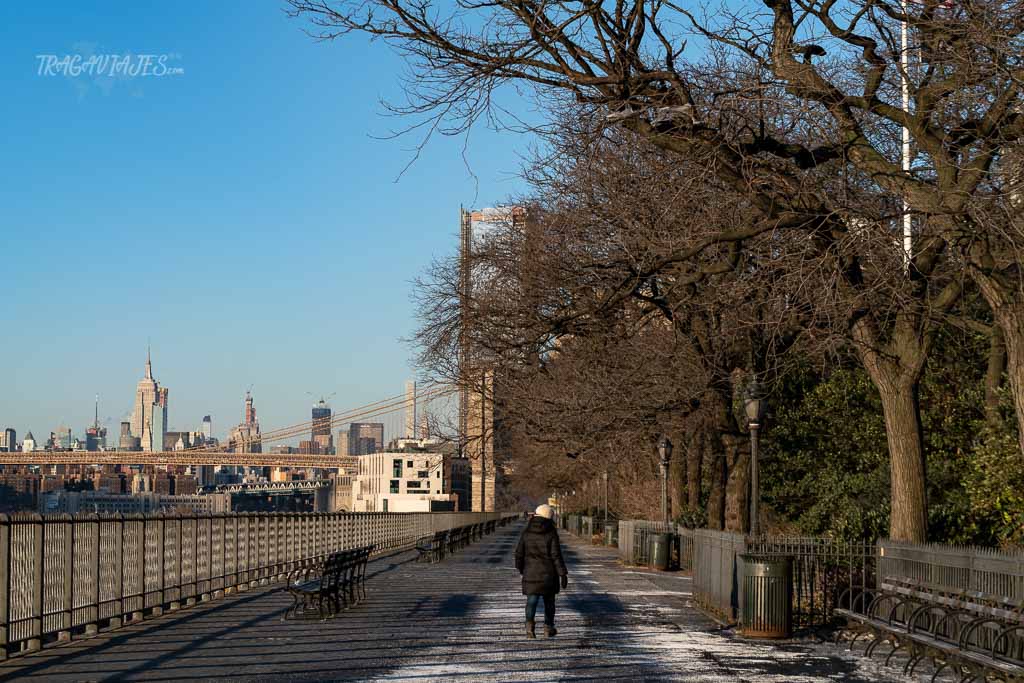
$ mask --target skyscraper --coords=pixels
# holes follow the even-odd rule
[[[68,450],[71,448],[73,438],[71,429],[62,423],[51,434],[51,438],[53,442],[53,448],[56,450]]]
[[[118,449],[124,451],[131,451],[140,450],[139,437],[135,436],[131,433],[131,422],[120,422],[120,434],[119,438]]]
[[[203,417],[201,430],[203,435],[204,440],[208,442],[212,439],[212,422],[210,414]]]
[[[95,451],[106,450],[107,446],[106,443],[107,431],[106,427],[101,427],[98,418],[98,395],[96,395],[94,422],[86,431],[86,451]]]
[[[322,398],[312,409],[312,425],[311,440],[319,445],[319,453],[329,454],[333,452],[334,443],[331,431],[331,409],[324,399]]]
[[[134,406],[130,424],[132,436],[141,437],[141,447],[143,451],[158,451],[162,449],[163,439],[167,424],[168,390],[160,387],[153,377],[150,354],[147,349],[146,376],[138,382]],[[154,418],[154,412],[161,412],[160,416]],[[159,432],[154,431],[156,427],[161,428]]]
[[[262,453],[260,429],[258,421],[251,392],[247,390],[245,400],[244,421],[232,430],[229,439],[231,450],[238,453]]]
[[[348,455],[365,455],[383,451],[384,445],[384,423],[350,423],[348,435]]]
[[[3,449],[9,452],[13,452],[16,451],[17,443],[16,431],[12,428],[6,428],[3,434]]]
[[[417,412],[416,399],[416,381],[410,381],[406,383],[405,430],[405,438],[411,439],[416,437]]]

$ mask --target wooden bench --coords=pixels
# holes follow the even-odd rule
[[[886,659],[887,664],[898,650],[905,649],[910,655],[903,672],[911,674],[924,658],[930,658],[937,666],[932,681],[946,668],[954,669],[964,681],[985,680],[1024,681],[1024,601],[891,575],[883,578],[877,590],[854,594],[848,590],[839,602],[850,607],[836,610],[835,614],[846,619],[855,632],[850,642],[851,650],[862,633],[874,636],[865,653],[869,656],[884,642],[893,647]]]
[[[369,546],[330,553],[319,565],[311,564],[301,568],[290,576],[287,589],[293,599],[293,605],[285,612],[285,618],[316,614],[322,619],[332,616],[357,604],[365,597],[366,567],[374,546]]]

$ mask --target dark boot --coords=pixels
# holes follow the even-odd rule
[[[549,638],[553,637],[557,635],[557,630],[554,625],[549,625],[545,624],[545,635]]]
[[[529,639],[535,639],[535,621],[526,621],[526,637]]]

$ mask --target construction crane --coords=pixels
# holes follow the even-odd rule
[[[334,392],[326,396],[321,395],[319,403],[326,404],[328,400],[336,396],[338,392]],[[306,391],[308,392],[304,392],[315,399],[316,395],[312,392]]]

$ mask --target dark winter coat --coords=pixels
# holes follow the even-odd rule
[[[567,576],[567,570],[562,556],[558,534],[552,521],[535,515],[530,521],[520,538],[515,556],[516,567],[522,575],[522,591],[524,595],[555,594],[559,592],[560,584],[559,576]]]

